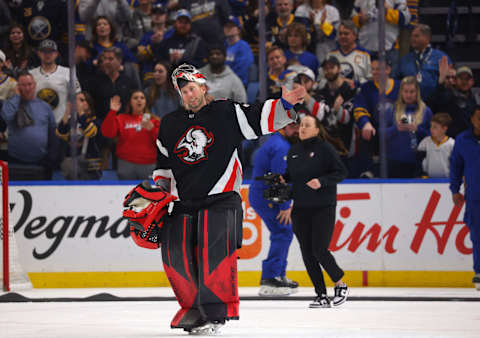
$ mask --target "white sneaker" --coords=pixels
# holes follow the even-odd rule
[[[200,326],[192,328],[189,332],[190,335],[209,336],[220,334],[220,333],[219,329],[225,324],[221,323],[216,323],[208,322]]]
[[[309,307],[312,308],[329,308],[331,307],[331,303],[328,297],[324,294],[322,294],[314,299],[312,303],[309,304]]]
[[[339,285],[334,287],[335,295],[332,302],[332,306],[336,307],[346,302],[349,292],[347,285],[344,283],[343,285]]]

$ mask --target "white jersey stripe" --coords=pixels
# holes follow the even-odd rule
[[[272,111],[272,104],[274,100],[266,100],[262,108],[260,124],[262,133],[264,135],[271,133],[268,126],[269,118],[270,114],[275,113],[273,112]]]
[[[240,129],[245,139],[257,139],[258,137],[255,133],[253,129],[248,122],[248,120],[244,112],[241,108],[240,105],[235,103],[235,105],[234,103],[238,123],[240,127]]]
[[[163,155],[168,158],[169,157],[168,155],[168,151],[162,144],[158,138],[156,141],[156,144],[159,150],[162,154]]]
[[[238,167],[240,177],[237,177],[236,180],[240,182],[235,182],[232,190],[240,194],[240,185],[242,181],[242,172],[243,172],[240,160],[238,154],[237,150],[236,148],[231,157],[227,167],[223,174],[208,194],[209,195],[217,194],[224,192],[225,188],[229,182],[233,175],[237,175],[234,171],[235,168]]]

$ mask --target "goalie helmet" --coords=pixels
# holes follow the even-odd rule
[[[182,64],[176,68],[173,72],[171,77],[174,88],[178,91],[181,99],[182,95],[181,93],[179,84],[179,80],[184,80],[190,82],[195,82],[201,85],[206,84],[206,77],[201,73],[193,66],[188,64]]]
[[[141,247],[151,249],[158,249],[161,243],[161,229],[163,225],[164,217],[167,213],[169,203],[173,201],[176,197],[168,193],[157,188],[152,188],[147,180],[132,189],[125,198],[123,204],[123,217],[127,219],[131,237],[136,244]]]

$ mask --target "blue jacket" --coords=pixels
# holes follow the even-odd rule
[[[418,55],[415,51],[411,51],[400,60],[397,71],[395,75],[396,79],[401,79],[407,76],[416,76],[420,70],[421,78],[420,85],[421,95],[424,100],[431,96],[434,92],[438,83],[439,71],[439,62],[442,57],[447,55],[440,50],[428,47],[432,49],[425,51],[426,56],[424,61],[420,62]],[[451,61],[449,57],[449,62],[451,65]]]
[[[258,150],[253,161],[253,168],[252,177],[254,178],[270,172],[273,173],[282,174],[286,172],[287,162],[287,155],[290,148],[290,144],[279,132],[275,132]],[[263,181],[253,180],[250,186],[250,192],[255,193],[262,194],[263,191],[269,187]],[[285,210],[289,208],[292,202],[288,201],[279,205],[281,210]]]
[[[386,130],[387,140],[387,159],[405,163],[416,163],[416,149],[412,149],[411,144],[411,137],[410,132],[406,131],[400,132],[397,127],[397,121],[395,121],[395,110],[386,115],[386,122],[387,126]],[[430,134],[429,130],[432,113],[430,108],[426,107],[424,111],[424,115],[421,123],[418,126],[414,136],[416,139],[416,144],[418,145],[422,139]],[[405,113],[407,115],[414,115],[418,105],[407,105]]]
[[[248,76],[249,68],[254,61],[254,57],[250,47],[248,43],[244,40],[240,40],[232,45],[227,45],[226,56],[226,64],[230,66],[230,67],[242,81],[242,82],[246,87],[248,83]]]
[[[450,189],[452,193],[458,193],[464,176],[466,189],[465,193],[466,197],[467,205],[471,202],[476,201],[480,201],[480,140],[473,135],[473,129],[466,130],[457,136],[453,150],[450,157]]]

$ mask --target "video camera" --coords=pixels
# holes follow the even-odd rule
[[[271,201],[275,203],[283,203],[291,199],[291,187],[287,184],[281,182],[280,177],[282,175],[269,172],[262,176],[255,177],[255,180],[260,180],[265,182],[269,187],[263,191],[263,197],[267,200]]]

